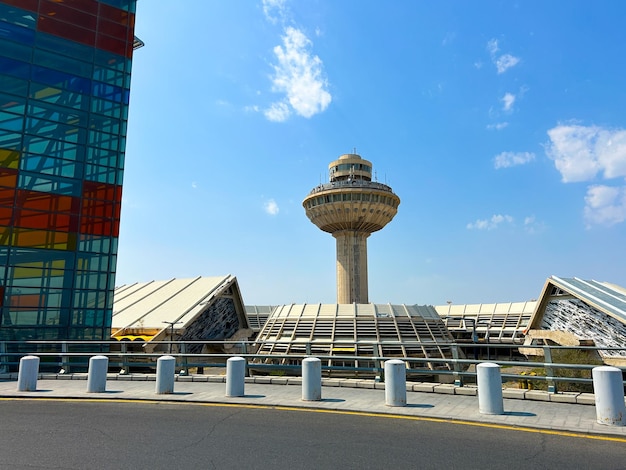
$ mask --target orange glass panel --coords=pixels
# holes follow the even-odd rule
[[[27,294],[29,295],[12,295],[10,298],[10,305],[16,309],[35,308],[45,304],[45,295]]]
[[[17,170],[2,168],[0,168],[0,186],[7,187],[15,188],[17,184]]]
[[[77,198],[73,198],[70,196],[65,196],[47,193],[37,192],[33,191],[19,190],[18,197],[18,205],[25,209],[32,209],[44,211],[57,212],[78,213],[79,202]]]

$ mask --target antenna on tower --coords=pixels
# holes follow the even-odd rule
[[[353,152],[356,156],[357,153],[356,150],[356,147],[353,148]]]

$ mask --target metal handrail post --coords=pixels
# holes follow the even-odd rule
[[[459,357],[458,345],[453,345],[451,349],[453,358],[455,360],[453,364],[453,369],[454,385],[461,387],[463,386],[463,379],[461,373],[460,375],[461,370],[461,366],[458,361]]]
[[[130,370],[129,369],[128,361],[126,353],[127,353],[127,346],[126,342],[122,341],[121,344],[121,358],[122,366],[120,372],[121,375],[124,375],[129,374]]]
[[[543,348],[544,356],[546,376],[547,389],[549,393],[556,393],[557,391],[556,383],[554,379],[554,370],[552,366],[547,364],[552,364],[552,360],[551,349],[549,345],[544,345]]]
[[[61,368],[59,372],[59,373],[63,374],[67,374],[70,373],[70,360],[68,356],[62,354],[61,359]],[[66,341],[62,341],[61,346],[61,350],[63,354],[67,354],[68,352],[68,346]]]
[[[3,355],[7,352],[6,344],[4,341],[0,341],[0,373],[4,374],[9,372],[9,367],[7,363],[9,360],[8,356]]]
[[[187,356],[187,345],[183,342],[179,343],[178,344],[178,350],[181,354],[180,359],[180,364],[181,368],[179,373],[177,374],[180,375],[189,375],[189,370]]]

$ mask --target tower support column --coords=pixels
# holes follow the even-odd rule
[[[352,230],[342,230],[331,234],[336,238],[337,264],[337,302],[340,304],[349,304],[356,303],[361,304],[368,303],[368,282],[367,259],[367,239],[371,233]]]

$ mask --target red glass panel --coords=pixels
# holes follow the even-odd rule
[[[96,15],[98,10],[98,3],[94,0],[61,0],[63,4],[72,8],[86,12]],[[53,0],[54,2],[59,1],[57,0]],[[43,0],[46,1],[51,1],[49,0]]]
[[[0,206],[0,225],[5,226],[10,226],[11,224],[12,217],[13,213],[13,208],[9,207]]]
[[[21,210],[16,212],[15,222],[15,226],[23,228],[39,229],[44,230],[53,230],[66,232],[71,231],[75,232],[77,228],[77,217],[69,214],[50,212],[41,212],[35,211]]]
[[[99,3],[99,16],[106,19],[122,24],[126,25],[130,24],[134,24],[134,14],[125,11],[107,4]]]
[[[96,43],[96,47],[100,49],[120,55],[127,56],[127,43],[123,40],[119,40],[108,36],[102,35],[98,35]]]
[[[6,206],[13,207],[14,203],[15,190],[11,188],[8,189],[4,188],[0,188],[0,204]]]
[[[56,2],[52,2],[49,0],[42,0],[39,11],[40,15],[43,15],[81,27],[95,30],[97,21],[96,16],[65,6],[63,4]]]
[[[122,187],[120,186],[97,182],[89,181],[85,181],[83,184],[83,188],[82,197],[88,199],[97,199],[107,201],[120,201],[121,197]]]
[[[66,23],[61,22],[49,17],[39,16],[37,29],[41,31],[90,46],[94,46],[95,42],[95,31],[82,28]]]
[[[98,34],[104,34],[123,41],[126,41],[128,37],[128,31],[127,26],[101,19],[98,25]]]
[[[117,236],[117,233],[114,233],[114,229],[119,230],[118,224],[114,224],[110,219],[97,218],[83,217],[81,221],[81,226],[80,233],[84,234],[106,236],[108,237],[113,236]]]
[[[5,4],[14,6],[23,9],[32,11],[37,13],[38,7],[38,0],[0,0],[0,2]]]

